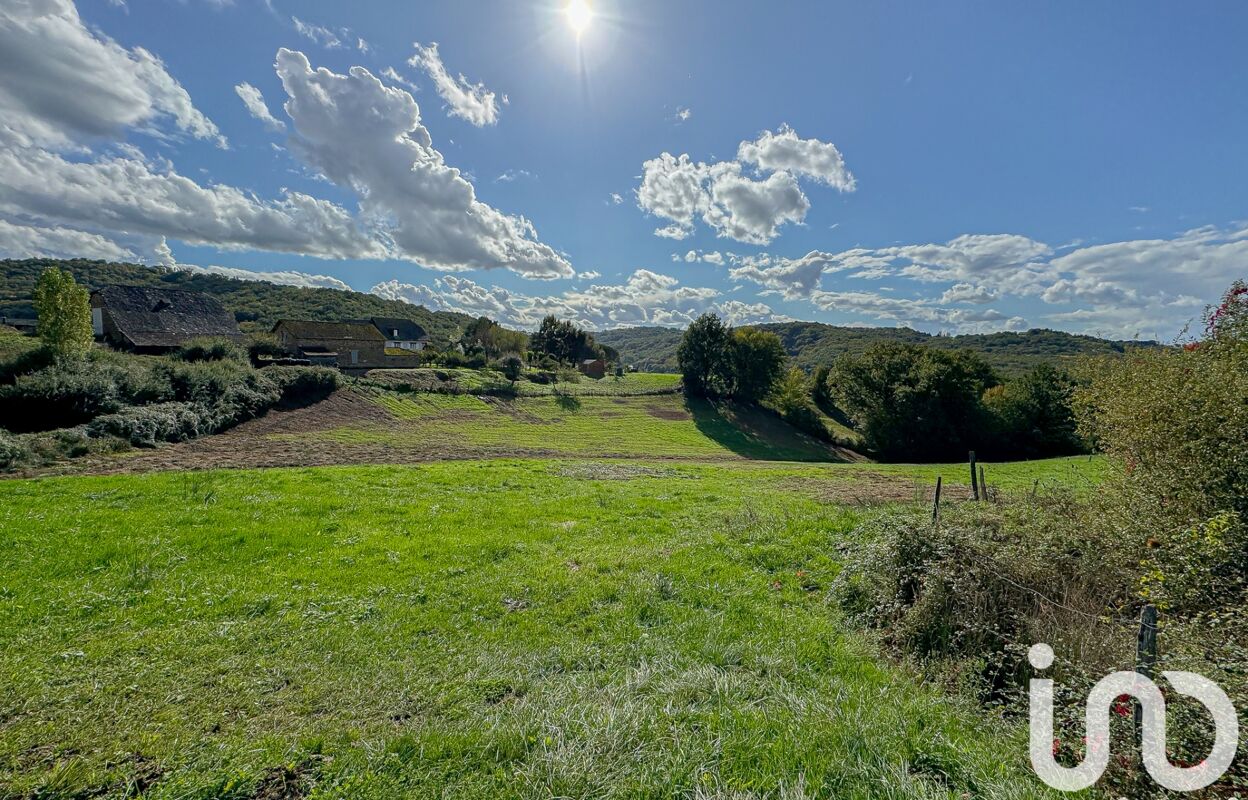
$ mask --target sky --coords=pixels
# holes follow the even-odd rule
[[[682,326],[706,311],[741,325],[792,319],[961,333],[1049,328],[1121,338],[1173,339],[1235,280],[1248,277],[1248,6],[1242,3],[800,2],[573,0],[590,13],[571,14],[566,0],[1,0],[0,5],[0,257],[99,257],[203,270],[284,283],[354,289],[532,329],[549,312],[596,330],[641,325]]]

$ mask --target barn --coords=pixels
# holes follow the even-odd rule
[[[214,297],[196,292],[164,288],[112,285],[93,291],[90,298],[93,329],[96,337],[119,349],[152,354],[165,353],[178,349],[192,339],[200,337],[222,338],[241,342],[243,337],[233,315]]]
[[[295,320],[279,320],[272,330],[282,347],[293,355],[308,359],[314,363],[348,369],[364,369],[386,366],[385,348],[387,341],[378,328],[370,321],[327,322]]]

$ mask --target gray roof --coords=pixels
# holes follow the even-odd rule
[[[97,290],[91,294],[98,304],[108,311],[114,325],[122,337],[134,347],[177,347],[196,337],[220,337],[236,339],[242,336],[234,316],[214,297],[201,293],[174,289],[112,285]]]
[[[419,341],[427,339],[428,335],[423,327],[411,320],[399,318],[373,317],[370,321],[383,335],[386,339],[402,341]]]
[[[333,322],[290,320],[279,320],[274,326],[273,331],[283,328],[295,339],[321,341],[337,340],[348,341],[384,342],[385,338],[371,322],[354,321],[344,322]]]

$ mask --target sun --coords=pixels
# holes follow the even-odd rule
[[[569,0],[564,9],[565,16],[569,25],[579,38],[588,28],[593,20],[594,14],[590,0]]]

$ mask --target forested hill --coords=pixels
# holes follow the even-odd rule
[[[943,349],[968,349],[981,354],[993,366],[1006,373],[1018,373],[1044,361],[1059,363],[1079,356],[1122,353],[1130,346],[1158,346],[1153,342],[1116,341],[1037,328],[1023,333],[1003,333],[951,336],[936,336],[905,328],[879,328],[843,327],[811,322],[791,322],[758,326],[778,334],[796,364],[808,369],[830,363],[843,353],[857,353],[878,342],[891,341],[926,345]],[[676,350],[682,335],[682,331],[666,328],[642,327],[603,332],[596,335],[597,341],[618,349],[624,362],[649,371],[677,371]]]
[[[0,316],[30,317],[34,315],[31,300],[38,277],[48,266],[58,266],[70,270],[78,282],[93,289],[108,284],[167,287],[197,291],[217,296],[236,317],[245,331],[266,330],[279,318],[335,321],[383,316],[411,319],[424,327],[435,343],[444,344],[451,338],[457,338],[471,317],[462,314],[430,311],[421,306],[385,299],[366,293],[325,288],[307,288],[279,285],[261,281],[245,281],[212,274],[137,265],[87,260],[28,259],[24,260],[0,260]]]

